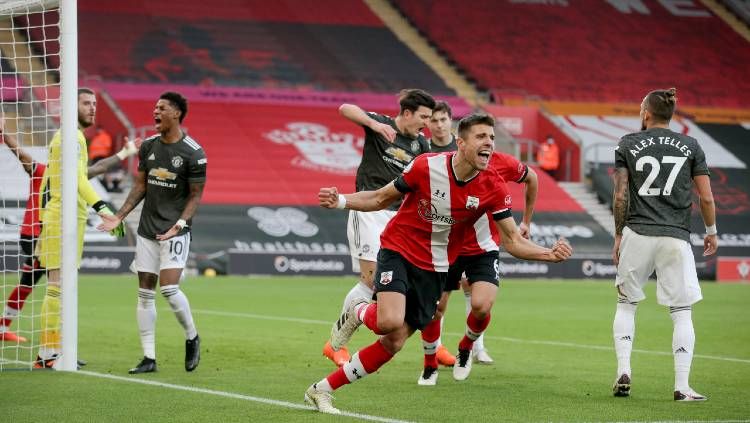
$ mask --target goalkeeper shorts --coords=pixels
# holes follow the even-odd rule
[[[46,213],[36,248],[36,255],[42,267],[49,269],[60,269],[61,265],[61,223],[61,218],[59,214]],[[77,266],[80,267],[82,257],[84,238],[86,226],[86,220],[78,219],[78,253]]]

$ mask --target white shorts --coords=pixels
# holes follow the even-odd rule
[[[365,260],[373,262],[377,262],[377,255],[380,248],[380,236],[388,222],[395,216],[396,211],[390,210],[385,210],[370,212],[361,212],[352,210],[349,213],[347,228],[347,235],[349,243],[350,252],[355,273],[359,271],[359,260]]]
[[[134,265],[136,272],[143,272],[159,274],[161,270],[166,269],[185,268],[188,256],[190,240],[190,234],[186,233],[169,239],[164,241],[151,240],[138,235],[135,256]]]
[[[656,270],[657,282],[657,302],[662,305],[669,306],[686,306],[694,304],[702,299],[701,290],[698,281],[693,252],[688,242],[677,238],[662,236],[642,236],[625,226],[619,251],[620,255],[615,285],[619,287],[629,302],[638,302],[646,298],[643,289],[650,275]]]

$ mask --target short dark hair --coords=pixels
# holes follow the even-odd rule
[[[168,91],[161,94],[159,99],[163,99],[169,101],[172,105],[180,110],[181,114],[179,118],[179,122],[182,123],[187,114],[188,110],[188,103],[186,98],[179,93],[175,92]]]
[[[78,97],[79,96],[82,94],[88,94],[95,95],[95,92],[91,89],[87,87],[79,87],[77,93]]]
[[[650,92],[645,99],[645,107],[658,121],[665,122],[669,122],[673,115],[677,100],[676,95],[676,88],[672,88],[665,90],[655,90]]]
[[[402,114],[408,110],[414,113],[420,106],[424,106],[430,109],[434,109],[436,104],[434,98],[426,91],[419,89],[404,89],[399,93],[400,114]]]
[[[444,112],[452,119],[453,115],[452,114],[452,110],[450,106],[447,102],[440,100],[442,101],[437,101],[434,108],[433,109],[433,114],[437,112]]]
[[[483,113],[473,113],[460,120],[458,127],[458,131],[459,137],[465,140],[467,133],[473,126],[482,124],[487,125],[494,128],[495,124],[495,120],[493,116]]]

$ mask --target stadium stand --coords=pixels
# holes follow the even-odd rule
[[[302,0],[286,0],[272,3],[258,0],[228,2],[226,7],[205,8],[205,1],[190,0],[181,2],[178,8],[152,2],[136,1],[114,5],[93,1],[82,1],[79,7],[80,50],[88,52],[80,57],[80,67],[91,75],[99,75],[105,80],[278,88],[290,88],[300,90],[394,92],[405,87],[417,86],[437,94],[453,94],[433,71],[400,42],[362,2],[327,0],[315,3],[314,7]]]
[[[640,102],[645,92],[659,87],[674,86],[679,88],[681,105],[744,108],[750,107],[750,81],[745,74],[750,65],[749,43],[697,1],[663,2],[647,0],[637,2],[584,0],[574,2],[521,0],[504,2],[485,0],[474,1],[468,8],[462,1],[428,1],[392,0],[395,5],[446,55],[484,88],[497,91],[500,95],[509,90],[556,100],[604,102]]]

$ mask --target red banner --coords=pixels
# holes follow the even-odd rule
[[[742,282],[746,283],[750,282],[750,257],[719,257],[717,261],[717,281],[721,283],[733,283]]]

